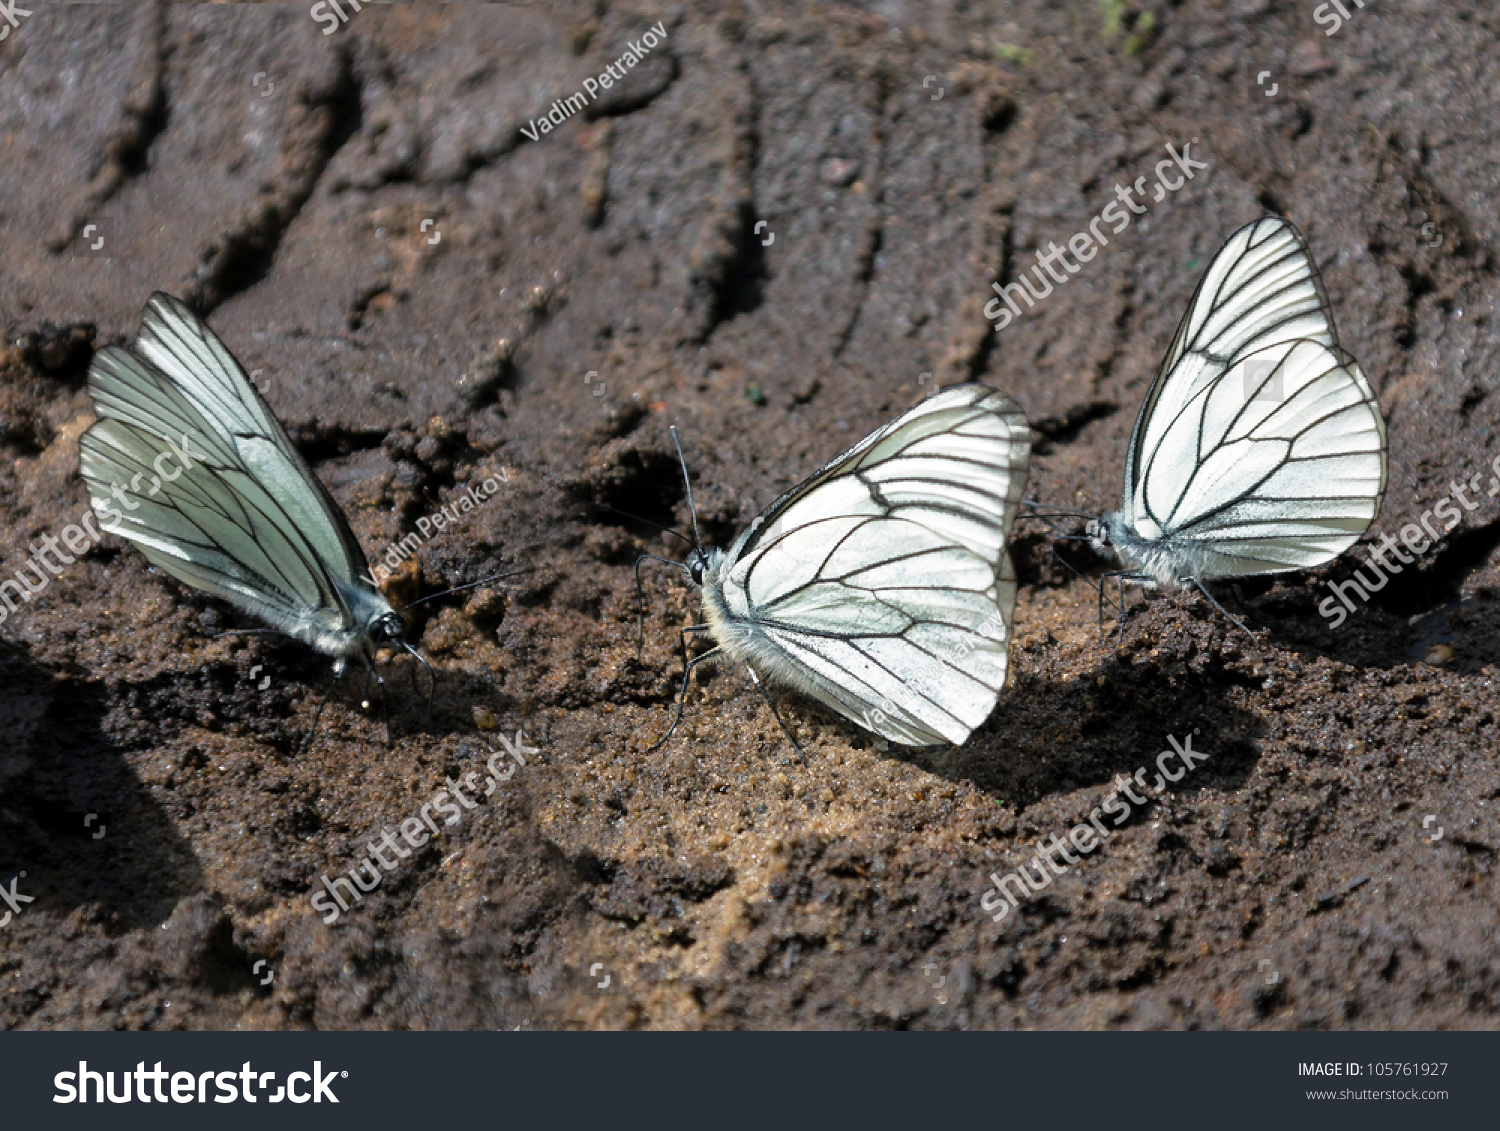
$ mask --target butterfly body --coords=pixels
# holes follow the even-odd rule
[[[787,661],[785,653],[774,644],[768,632],[769,623],[754,614],[743,585],[724,568],[729,559],[722,550],[705,548],[706,565],[699,575],[702,592],[702,609],[704,620],[720,651],[728,658],[746,664],[757,677],[763,676],[773,684],[808,690],[808,679]]]
[[[1016,582],[1006,545],[1025,479],[1030,434],[1019,408],[1007,396],[981,385],[962,385],[943,390],[863,440],[775,501],[725,551],[697,548],[684,567],[702,588],[705,625],[723,655],[746,663],[755,676],[811,697],[883,738],[908,746],[960,743],[990,714],[1005,680]]]
[[[1212,580],[1216,577],[1211,554],[1185,540],[1143,537],[1127,522],[1122,510],[1106,513],[1092,525],[1091,543],[1102,554],[1108,547],[1130,569],[1129,578],[1147,588],[1178,589],[1189,587],[1194,579]]]
[[[1121,579],[1166,588],[1311,568],[1331,560],[1356,542],[1377,516],[1386,485],[1386,430],[1377,400],[1354,358],[1340,346],[1323,285],[1304,238],[1289,221],[1268,216],[1236,231],[1207,266],[1137,417],[1128,446],[1122,506],[1090,524],[1088,537],[1099,552],[1112,551],[1127,567]]]
[[[308,631],[295,624],[283,630],[326,655],[344,659],[358,657],[373,660],[379,645],[401,639],[405,627],[403,618],[382,595],[356,587],[340,587],[340,594],[353,624],[334,623],[332,617],[325,618],[330,622]]]
[[[402,617],[368,578],[369,565],[340,508],[314,475],[238,362],[207,326],[181,301],[159,291],[148,301],[134,348],[104,347],[90,365],[89,387],[99,418],[80,438],[80,470],[103,528],[133,543],[152,564],[185,584],[228,601],[334,659],[340,673],[351,656],[371,661],[382,642],[404,645]]]

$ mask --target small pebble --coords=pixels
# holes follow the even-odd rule
[[[823,163],[821,170],[822,179],[827,183],[839,186],[845,186],[851,183],[858,174],[859,166],[857,162],[851,160],[838,158],[830,158]]]

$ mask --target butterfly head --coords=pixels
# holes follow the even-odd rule
[[[376,645],[392,641],[399,641],[402,637],[405,627],[404,619],[399,612],[391,611],[378,616],[369,623],[368,636],[371,642]]]
[[[704,581],[705,574],[709,568],[709,558],[707,552],[701,548],[694,550],[685,564],[694,584],[701,587]]]
[[[694,584],[701,587],[708,581],[713,581],[724,559],[724,553],[717,549],[700,547],[693,550],[686,561],[682,564]]]

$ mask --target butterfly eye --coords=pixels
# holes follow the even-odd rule
[[[390,613],[378,619],[372,627],[370,633],[371,638],[378,642],[393,640],[400,637],[404,629],[404,625],[398,613]]]
[[[701,586],[703,584],[706,561],[701,555],[695,555],[690,566],[690,573],[694,584]]]

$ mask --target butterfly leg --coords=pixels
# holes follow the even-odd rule
[[[392,743],[391,738],[388,697],[386,683],[376,667],[372,658],[367,655],[365,659],[366,665],[366,674],[361,693],[362,706],[368,703],[367,696],[370,680],[372,676],[380,690],[383,721],[386,734],[386,745],[389,749]]]
[[[757,675],[754,670],[747,666],[752,682],[765,700],[773,715],[796,752],[799,759],[805,768],[807,763],[801,746],[795,738],[779,712],[775,697],[770,692]]]
[[[392,746],[392,741],[389,708],[389,696],[386,682],[375,667],[371,660],[371,668],[380,691],[383,724],[386,738],[386,745],[388,749]]]
[[[1243,622],[1228,612],[1218,600],[1214,598],[1201,581],[1196,578],[1186,579],[1191,580],[1216,609],[1232,623],[1246,633],[1252,640],[1256,639],[1254,632],[1247,627]]]
[[[1104,582],[1111,578],[1115,579],[1117,584],[1117,597],[1119,604],[1119,635],[1117,641],[1117,649],[1123,644],[1123,625],[1125,617],[1125,605],[1123,584],[1125,580],[1139,581],[1143,576],[1132,570],[1110,572],[1102,575],[1098,591],[1098,632],[1102,643],[1103,611],[1105,604]]]
[[[436,678],[435,673],[431,666],[415,647],[404,640],[397,638],[397,643],[414,657],[417,662],[426,669],[429,676],[429,687],[427,707],[427,721],[430,730],[433,723],[433,707],[435,695]],[[413,688],[415,692],[419,690],[415,665],[411,668]]]
[[[346,661],[342,657],[335,662],[333,669],[335,678],[324,693],[319,702],[313,721],[306,734],[298,746],[299,753],[306,749],[315,733],[322,714],[326,706],[333,687],[342,677],[346,667]]]
[[[705,631],[709,626],[701,625],[684,628],[681,632],[681,639],[685,664],[685,669],[674,718],[666,733],[656,742],[646,749],[645,753],[652,753],[668,740],[680,722],[683,713],[686,697],[693,668],[704,661],[717,656],[721,651],[717,646],[697,657],[688,659],[687,653],[686,634],[691,631]]]

